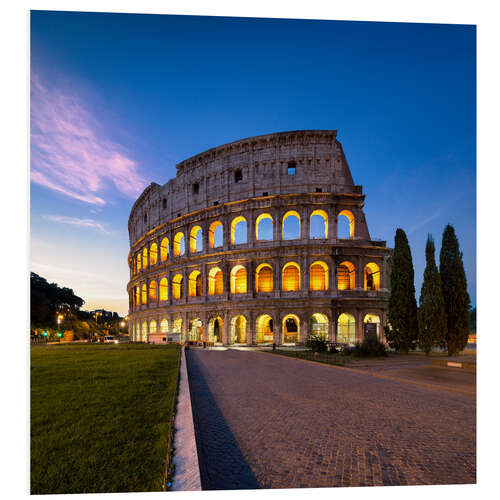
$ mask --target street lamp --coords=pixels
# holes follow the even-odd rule
[[[58,330],[58,334],[59,340],[62,336],[62,333],[60,331],[60,325],[64,317],[62,314],[60,314],[57,316]]]

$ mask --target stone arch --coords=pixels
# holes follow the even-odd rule
[[[314,239],[328,239],[328,216],[327,212],[321,209],[317,209],[312,212],[310,216],[310,233],[309,238]]]
[[[255,234],[256,240],[261,241],[270,241],[274,239],[274,222],[272,216],[268,213],[261,213],[257,218],[255,224]]]
[[[237,265],[232,268],[230,278],[231,294],[247,293],[247,273],[246,268],[242,265]]]
[[[168,300],[168,280],[165,276],[160,280],[159,291],[159,299],[160,301],[164,301]]]
[[[172,325],[173,333],[178,333],[182,334],[183,332],[183,319],[180,317],[176,317],[173,321],[173,327]]]
[[[298,212],[294,210],[290,210],[285,213],[282,219],[282,240],[300,239],[301,231],[301,221],[300,216]]]
[[[184,255],[185,251],[185,241],[184,234],[181,230],[175,234],[174,240],[173,251],[174,257],[180,256]]]
[[[222,339],[223,332],[223,319],[219,314],[210,318],[208,325],[208,342],[214,342],[214,344],[223,344],[223,337]]]
[[[198,297],[202,296],[202,278],[201,274],[199,270],[195,270],[190,273],[188,280],[189,284],[189,297]]]
[[[295,262],[291,261],[286,263],[283,267],[282,272],[282,291],[297,291],[301,289],[301,285],[300,266]]]
[[[158,297],[157,292],[157,282],[154,280],[152,280],[149,284],[149,299],[155,301],[156,301]]]
[[[328,339],[329,324],[329,320],[327,315],[323,313],[317,313],[311,314],[310,323],[310,334],[317,336],[326,340]]]
[[[148,251],[147,247],[144,247],[142,253],[142,268],[145,269],[148,267]]]
[[[142,265],[141,267],[142,261],[142,259],[141,252],[138,252],[136,256],[136,262],[137,272],[141,271]]]
[[[355,267],[350,261],[344,261],[338,265],[337,270],[337,286],[338,290],[355,290]]]
[[[174,299],[182,299],[184,296],[184,278],[182,274],[178,273],[173,277],[172,282],[172,295]]]
[[[221,221],[217,220],[210,224],[208,236],[209,236],[209,248],[217,248],[223,246],[223,226]]]
[[[140,288],[141,287],[137,286],[135,288],[135,304],[137,307],[140,306],[141,300],[141,293]]]
[[[169,324],[168,319],[164,318],[163,318],[160,323],[160,329],[161,333],[168,333],[169,329]]]
[[[190,253],[194,253],[199,252],[203,250],[203,233],[202,229],[198,224],[191,229],[190,234],[189,247],[190,245]]]
[[[272,316],[268,314],[260,314],[256,319],[256,344],[268,344],[274,342],[274,322]]]
[[[282,324],[283,344],[296,343],[300,341],[300,321],[299,317],[295,314],[288,314],[283,317]]]
[[[150,265],[152,266],[157,264],[158,260],[158,247],[156,242],[155,242],[151,244],[150,249]]]
[[[149,327],[149,333],[157,333],[157,324],[156,320],[152,319],[154,320],[150,320]]]
[[[208,295],[212,296],[215,295],[223,295],[223,275],[222,270],[218,267],[214,267],[210,269],[208,276]]]
[[[230,229],[231,229],[230,233],[230,237],[231,245],[243,244],[247,243],[247,220],[242,216],[237,216],[232,220]]]
[[[194,341],[202,341],[203,339],[203,325],[201,319],[198,317],[194,317],[196,318],[192,318],[189,322],[189,330],[188,334],[189,336],[189,340]]]
[[[142,323],[141,337],[141,341],[143,342],[147,342],[148,326],[146,321],[144,319]]]
[[[381,275],[379,266],[375,262],[371,262],[365,265],[364,272],[364,290],[380,290],[380,275]]]
[[[241,314],[239,314],[232,317],[230,325],[230,344],[247,344],[247,320],[245,316]]]
[[[373,330],[376,335],[377,339],[380,339],[381,327],[381,320],[379,314],[370,313],[366,313],[363,318],[363,337],[367,336],[367,334],[371,333],[371,327],[369,330],[366,326],[366,324],[372,324],[376,325]]]
[[[323,261],[316,261],[311,264],[310,269],[310,290],[317,291],[328,290],[329,286],[329,268],[327,264]]]
[[[343,312],[338,316],[337,323],[337,342],[343,343],[354,344],[356,340],[356,320],[354,315],[349,313]]]
[[[273,290],[273,269],[271,265],[267,263],[262,263],[256,268],[255,275],[255,288],[257,293],[272,292]]]
[[[337,218],[346,217],[348,222],[349,232],[349,238],[353,238],[355,233],[355,218],[351,210],[345,209],[339,212]],[[341,238],[341,229],[342,223],[338,223],[339,229],[339,231],[338,238]]]
[[[144,283],[143,282],[141,289],[141,304],[143,305],[147,304],[147,285]]]
[[[169,247],[169,239],[165,237],[161,240],[160,249],[160,259],[162,263],[168,259]]]

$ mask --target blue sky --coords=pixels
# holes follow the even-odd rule
[[[87,308],[103,307],[126,314],[128,305],[126,293],[128,240],[127,227],[128,213],[137,195],[152,181],[162,184],[175,175],[175,163],[208,148],[248,136],[297,129],[337,129],[356,184],[363,185],[366,196],[365,213],[372,237],[386,240],[392,247],[397,226],[406,230],[414,258],[417,301],[419,296],[425,262],[424,251],[428,232],[435,237],[437,258],[445,224],[454,225],[461,244],[472,303],[476,301],[476,79],[476,32],[474,26],[198,17],[154,15],[99,14],[32,11],[31,16],[31,240],[32,270],[52,280],[70,287],[87,302]]]

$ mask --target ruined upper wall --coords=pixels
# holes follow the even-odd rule
[[[340,142],[336,140],[337,130],[304,130],[263,135],[240,140],[210,149],[177,164],[177,175],[163,186],[153,183],[145,189],[133,206],[129,219],[129,232],[131,244],[153,228],[174,218],[218,204],[260,196],[310,192],[361,193],[361,187],[355,186]],[[295,165],[295,175],[289,175],[287,167]]]

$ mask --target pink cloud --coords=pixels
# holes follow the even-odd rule
[[[31,181],[89,204],[104,206],[106,202],[103,193],[113,185],[123,195],[134,199],[143,190],[147,183],[140,173],[138,164],[128,156],[122,147],[103,136],[100,126],[78,96],[65,94],[56,88],[49,88],[43,85],[35,73],[31,82]]]
[[[61,215],[45,215],[44,218],[52,221],[58,223],[73,225],[84,227],[94,228],[99,230],[106,234],[110,234],[110,232],[100,223],[92,219],[85,219],[77,218]]]

